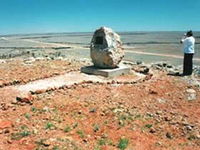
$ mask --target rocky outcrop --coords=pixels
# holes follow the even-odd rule
[[[122,43],[120,39],[120,36],[114,32],[113,31],[112,29],[104,27],[100,27],[102,28],[96,30],[94,34],[92,39],[90,48],[91,50],[91,56],[94,66],[98,67],[99,68],[116,68],[119,64],[124,56],[124,51],[122,48]]]

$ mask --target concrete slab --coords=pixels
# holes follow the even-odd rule
[[[124,66],[120,65],[122,66],[117,67],[119,68],[109,69],[103,69],[97,68],[93,66],[89,66],[83,67],[81,68],[81,72],[83,73],[95,75],[98,75],[106,77],[114,77],[127,74],[130,72],[130,67]]]
[[[56,88],[54,89],[64,86],[70,86],[74,84],[78,84],[85,81],[92,81],[97,82],[95,81],[102,82],[104,81],[104,78],[96,76],[91,76],[84,74],[83,74],[79,72],[69,72],[71,73],[66,73],[66,74],[53,77],[44,79],[38,80],[31,82],[28,83],[24,85],[21,85],[15,86],[19,91],[24,92],[34,92],[38,90],[47,90],[45,89]]]
[[[137,74],[138,73],[128,75],[126,76],[120,76],[112,78],[106,78],[102,76],[92,75],[88,75],[84,73],[82,73],[78,71],[79,72],[72,72],[57,76],[39,80],[34,81],[27,83],[23,85],[14,85],[1,88],[0,89],[0,103],[7,103],[12,102],[10,103],[16,102],[16,100],[21,102],[32,103],[32,99],[33,101],[34,99],[33,93],[43,93],[47,91],[49,89],[57,89],[64,86],[73,86],[71,85],[87,82],[92,82],[107,83],[111,83],[112,81],[119,82],[125,82],[123,83],[130,82],[136,82],[141,80],[145,78],[145,75]],[[103,73],[107,76],[114,76],[127,73],[131,70],[127,67],[123,67],[123,70],[122,68],[118,68],[114,69],[114,73],[113,74],[113,69],[100,69],[100,71],[105,70],[107,71]]]
[[[10,86],[2,88],[0,88],[0,102],[10,101],[11,102],[15,100],[16,98],[21,99],[23,99],[23,101],[27,101],[32,98],[31,97],[30,93],[35,93],[39,92],[44,93],[46,90],[51,89],[57,89],[63,86],[72,86],[72,85],[81,83],[85,81],[100,82],[106,82],[105,78],[103,77],[89,75],[78,72],[69,72],[71,73],[66,73],[66,74],[39,80],[33,81],[23,85]]]

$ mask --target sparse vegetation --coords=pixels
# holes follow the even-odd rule
[[[146,128],[150,128],[154,125],[150,124],[146,124],[145,126]]]
[[[94,150],[100,150],[102,149],[98,146],[96,146],[95,145]]]
[[[50,122],[47,122],[45,126],[45,130],[46,129],[52,130],[56,128],[54,124]]]
[[[12,133],[11,135],[11,139],[14,140],[19,140],[30,135],[31,135],[31,133],[28,129],[27,127],[23,126],[22,126],[20,130],[22,130],[16,133]]]
[[[97,144],[100,146],[107,145],[113,145],[113,141],[107,138],[104,137],[99,139]]]
[[[31,107],[31,111],[34,112],[38,111],[37,110],[37,108],[35,107]]]
[[[77,122],[72,125],[74,130],[76,128],[78,127],[78,123]]]
[[[121,138],[119,141],[118,147],[120,150],[124,150],[128,147],[129,141],[129,140],[125,138]]]
[[[29,113],[26,113],[24,114],[25,118],[29,120],[31,116]]]
[[[98,141],[98,143],[100,146],[105,145],[106,145],[106,139],[102,138]]]
[[[70,126],[68,125],[64,128],[64,132],[66,132],[66,133],[71,131],[72,130]]]
[[[59,147],[60,146],[54,146],[52,150],[60,150]]]
[[[85,135],[84,131],[80,130],[76,130],[78,131],[76,133],[82,138],[86,137],[85,136]]]
[[[94,124],[93,127],[93,131],[96,132],[100,130],[100,128],[98,124]]]

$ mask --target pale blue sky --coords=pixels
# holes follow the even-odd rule
[[[107,26],[112,28],[117,31],[181,31],[190,29],[198,31],[200,30],[200,0],[0,0],[0,34],[30,33],[59,32],[81,32],[92,31],[101,26]]]

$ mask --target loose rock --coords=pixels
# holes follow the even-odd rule
[[[12,122],[10,121],[0,121],[0,129],[3,129],[7,128],[12,127]]]
[[[196,100],[197,94],[195,90],[193,89],[188,89],[186,90],[187,94],[187,100],[189,101]]]

